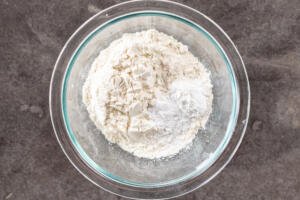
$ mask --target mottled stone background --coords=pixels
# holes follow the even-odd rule
[[[179,199],[202,200],[300,200],[300,0],[182,0],[181,2],[198,9],[212,18],[228,33],[238,47],[247,67],[252,91],[251,114],[249,124],[244,141],[232,161],[220,175],[204,187]],[[121,1],[103,0],[0,0],[0,7],[0,114],[0,199],[29,200],[33,199],[74,200],[104,200],[123,199],[99,189],[78,173],[63,154],[53,134],[48,108],[48,97],[49,83],[54,63],[64,43],[80,24],[100,10]]]

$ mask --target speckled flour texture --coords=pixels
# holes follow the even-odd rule
[[[83,88],[83,101],[86,106],[92,120],[109,142],[116,143],[123,149],[137,156],[151,159],[165,157],[174,155],[191,144],[199,129],[204,128],[212,109],[212,87],[208,71],[204,67],[198,59],[189,52],[187,47],[170,36],[154,30],[149,30],[125,35],[111,43],[109,47],[100,52],[99,56],[95,59]]]

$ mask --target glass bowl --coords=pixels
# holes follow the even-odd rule
[[[242,59],[233,43],[222,29],[210,19],[201,13],[184,5],[174,2],[154,0],[146,1],[130,1],[113,6],[100,12],[88,20],[72,35],[63,48],[56,62],[52,77],[50,89],[50,110],[52,123],[58,140],[64,152],[76,169],[96,185],[115,194],[130,198],[157,199],[175,197],[194,190],[202,186],[218,174],[232,158],[242,140],[247,124],[250,106],[250,93],[247,75]],[[189,149],[181,151],[174,157],[153,160],[136,157],[124,151],[117,146],[108,142],[89,118],[87,111],[82,101],[82,87],[92,63],[101,50],[106,48],[112,41],[118,38],[124,33],[130,33],[154,28],[172,36],[189,47],[190,51],[199,59],[210,72],[213,86],[213,110],[205,130],[200,130]]]

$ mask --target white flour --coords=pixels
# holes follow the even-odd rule
[[[189,145],[195,137],[199,129],[204,128],[212,109],[212,86],[210,81],[209,74],[202,64],[189,52],[187,47],[172,37],[154,30],[149,30],[131,34],[125,34],[119,39],[111,43],[109,47],[100,52],[93,64],[83,88],[83,101],[87,108],[91,119],[109,141],[117,144],[123,149],[137,156],[151,159],[165,157],[174,155]]]

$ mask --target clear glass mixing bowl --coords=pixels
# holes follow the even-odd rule
[[[131,198],[156,199],[174,197],[187,193],[205,184],[220,172],[229,161],[237,149],[243,137],[248,119],[250,94],[246,71],[242,60],[234,44],[219,26],[210,19],[201,13],[184,5],[167,1],[149,0],[122,3],[102,11],[85,22],[69,39],[58,57],[52,77],[50,91],[50,107],[51,117],[56,136],[64,152],[74,166],[89,180],[100,187],[113,193]],[[130,33],[145,30],[153,28],[172,36],[189,47],[190,51],[207,67],[211,74],[214,98],[213,103],[213,110],[205,130],[200,130],[190,149],[181,152],[174,157],[158,160],[153,160],[138,158],[124,151],[117,146],[109,143],[90,120],[86,109],[82,102],[82,87],[94,58],[114,40],[118,38],[124,33]]]

